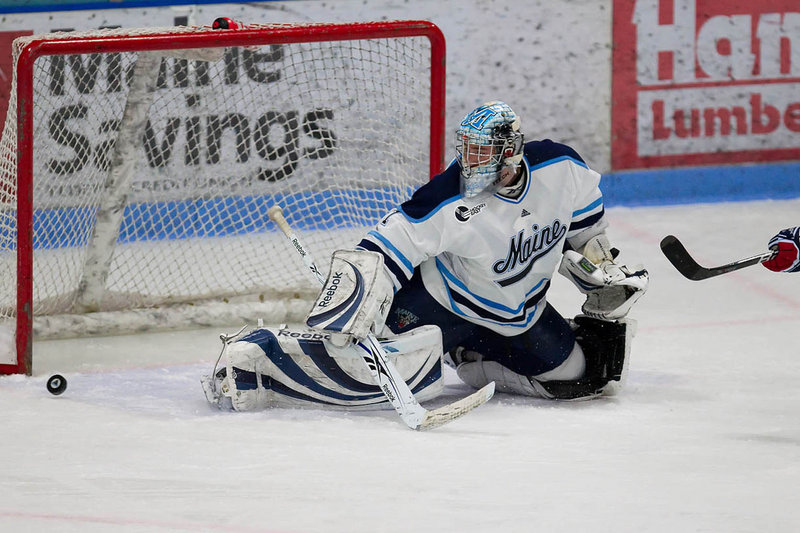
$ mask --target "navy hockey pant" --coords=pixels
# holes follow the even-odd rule
[[[393,332],[398,334],[425,324],[435,324],[442,330],[444,353],[458,346],[481,353],[485,360],[495,361],[517,373],[528,376],[537,375],[555,368],[565,361],[574,346],[575,336],[565,319],[548,302],[538,321],[522,334],[511,337],[504,336],[486,328],[465,320],[439,304],[425,289],[418,268],[410,282],[396,293],[386,323]]]

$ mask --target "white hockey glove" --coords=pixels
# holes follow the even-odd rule
[[[572,250],[565,251],[559,270],[561,274],[570,279],[587,298],[582,307],[582,311],[585,315],[602,320],[614,321],[625,317],[631,308],[646,291],[649,283],[649,274],[644,268],[633,272],[626,266],[616,263],[605,235],[600,235],[590,239],[585,246],[582,254]]]
[[[337,250],[332,257],[329,275],[305,322],[310,328],[331,332],[331,341],[334,345],[343,346],[366,337],[371,332],[377,335],[383,329],[393,298],[393,284],[385,272],[383,265],[383,256],[375,252],[356,250]]]

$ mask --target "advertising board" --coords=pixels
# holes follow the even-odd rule
[[[612,94],[612,152],[611,165],[613,170],[795,160],[800,159],[800,3],[794,0],[627,0],[614,0]]]

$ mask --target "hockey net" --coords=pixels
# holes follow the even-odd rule
[[[258,318],[275,323],[303,318],[316,284],[266,216],[267,208],[277,203],[322,265],[334,249],[353,246],[366,230],[442,167],[445,41],[436,26],[420,20],[357,24],[254,25],[235,30],[184,27],[61,33],[20,38],[13,43],[15,74],[0,149],[0,332],[0,373],[31,372],[32,338],[122,333],[153,328],[252,322]]]

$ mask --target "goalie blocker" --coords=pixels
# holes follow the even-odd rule
[[[203,377],[201,381],[207,400],[219,408],[240,411],[260,410],[270,407],[320,407],[358,409],[392,409],[383,392],[378,388],[361,359],[361,352],[354,346],[340,348],[330,343],[330,334],[306,329],[293,329],[283,326],[258,328],[229,337],[223,336],[223,349],[212,375]],[[423,401],[434,398],[440,394],[444,386],[442,369],[442,342],[440,329],[435,326],[422,326],[389,340],[381,340],[381,345],[418,400]]]
[[[384,272],[383,256],[375,252],[360,250],[337,250],[332,255],[329,275],[306,320],[306,325],[313,329],[323,331],[331,335],[330,341],[338,346],[347,346],[350,342],[362,340],[370,333],[380,335],[393,300],[393,285]]]

